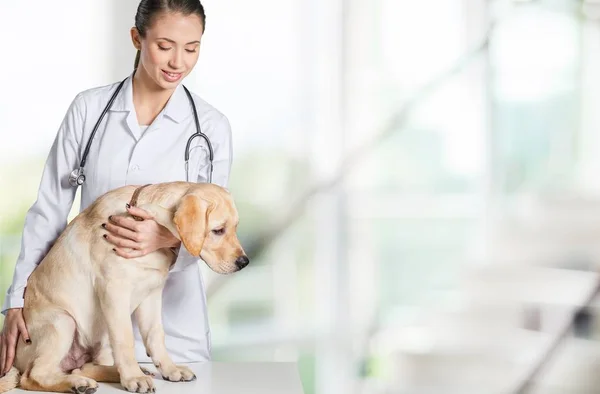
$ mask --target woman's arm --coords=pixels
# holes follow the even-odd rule
[[[28,278],[66,226],[68,215],[72,206],[76,192],[76,188],[72,187],[68,181],[69,174],[79,166],[79,140],[82,134],[84,105],[81,95],[77,95],[71,104],[62,122],[48,156],[43,172],[36,200],[27,213],[22,237],[20,253],[16,263],[12,283],[7,292],[2,309],[4,315],[9,308],[22,308],[24,303],[24,291]]]

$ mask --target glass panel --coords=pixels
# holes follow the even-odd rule
[[[516,192],[562,190],[573,188],[576,177],[577,147],[579,136],[581,101],[580,26],[578,18],[574,14],[558,8],[532,4],[519,7],[513,16],[498,26],[493,35],[490,45],[491,83],[494,112],[494,140],[493,146],[495,159],[494,180],[500,193],[512,194]]]

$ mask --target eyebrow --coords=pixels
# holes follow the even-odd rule
[[[174,44],[176,44],[176,42],[175,41],[168,38],[162,37],[159,38],[159,40],[164,40]],[[194,44],[198,43],[199,45],[200,41],[198,40],[190,42],[189,42],[184,45]]]

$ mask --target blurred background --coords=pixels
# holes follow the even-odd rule
[[[596,321],[600,236],[600,0],[203,0],[208,20],[199,62],[185,84],[228,116],[234,136],[234,162],[229,185],[241,214],[240,237],[251,258],[251,265],[239,274],[221,278],[205,268],[215,361],[297,361],[306,394],[363,393],[600,393],[600,327]],[[70,101],[81,90],[118,81],[131,72],[135,53],[129,37],[138,0],[0,2],[0,33],[3,45],[0,77],[0,303],[11,281],[26,211],[34,201],[46,156]],[[70,216],[79,212],[77,199]]]

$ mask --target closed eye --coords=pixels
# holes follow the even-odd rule
[[[218,235],[223,235],[225,232],[225,228],[218,228],[220,229],[216,229],[212,230],[213,234]]]

